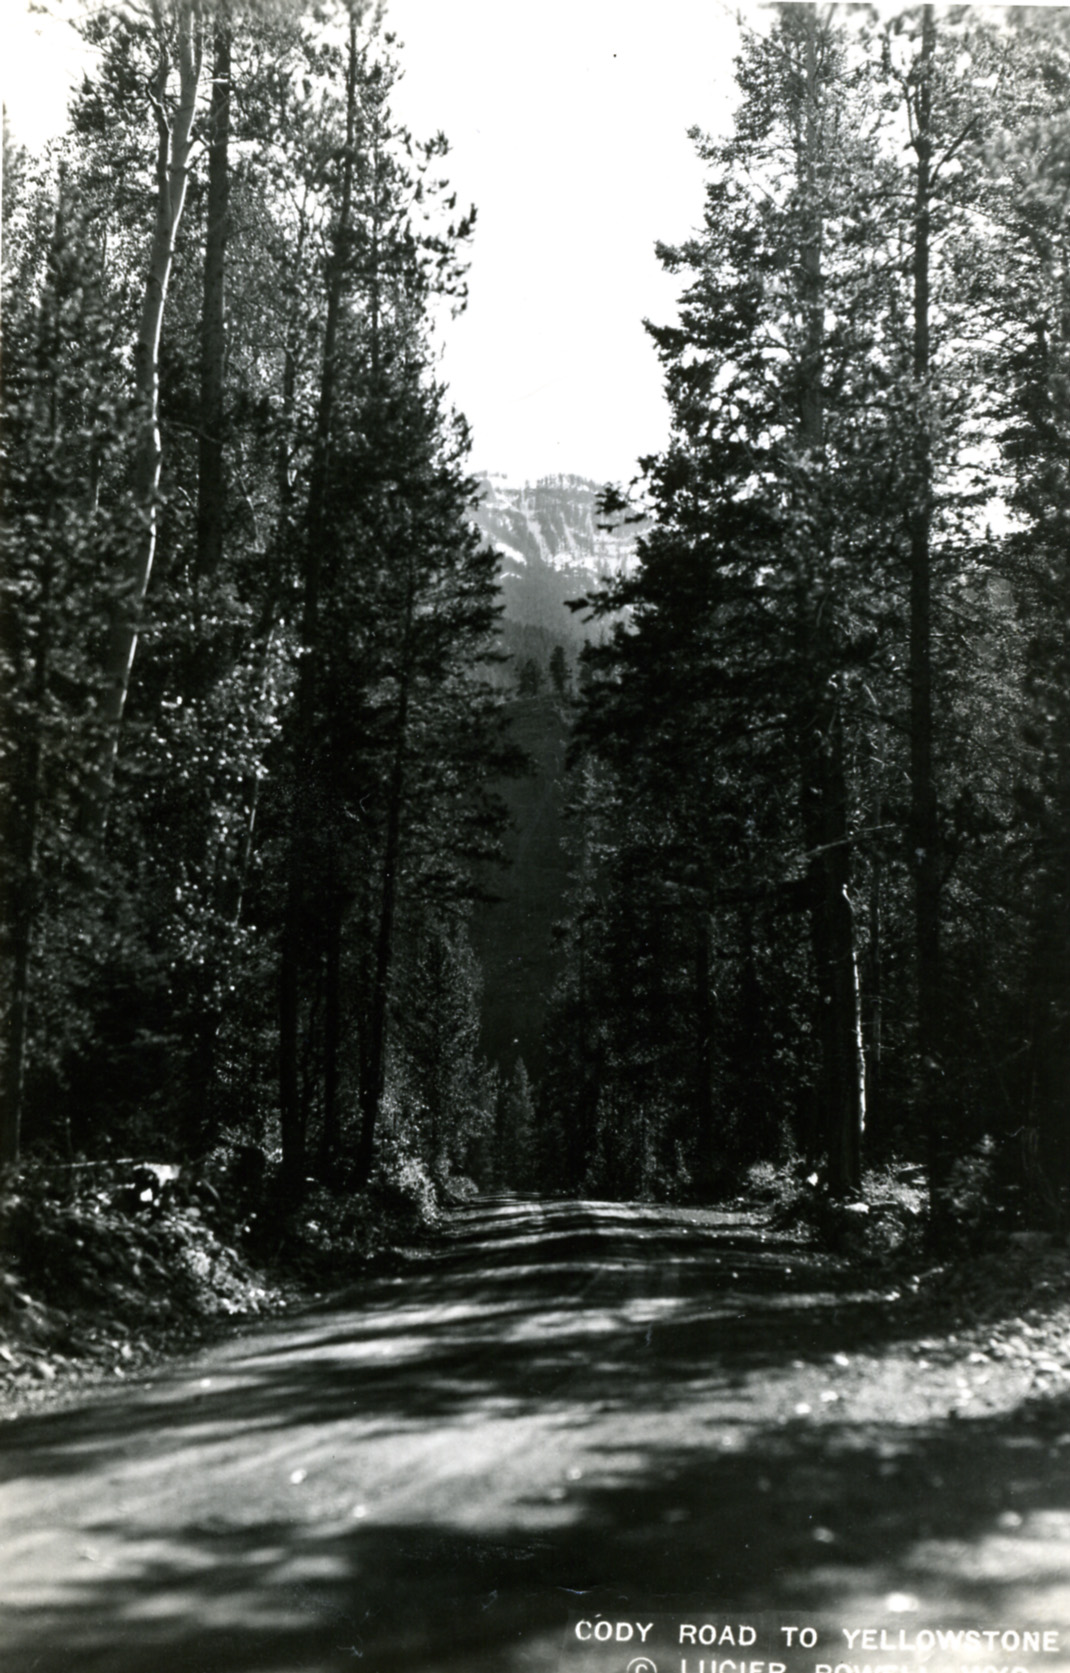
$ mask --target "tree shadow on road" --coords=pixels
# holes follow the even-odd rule
[[[291,1426],[361,1417],[391,1426],[454,1418],[494,1400],[499,1410],[522,1416],[554,1400],[574,1406],[668,1409],[693,1397],[696,1381],[715,1386],[758,1370],[776,1371],[801,1356],[817,1363],[843,1347],[894,1339],[902,1325],[879,1289],[861,1287],[847,1268],[789,1239],[694,1214],[683,1226],[663,1212],[560,1204],[497,1217],[471,1211],[442,1250],[413,1262],[401,1273],[366,1281],[294,1321],[262,1324],[226,1348],[214,1350],[212,1387],[202,1386],[200,1359],[190,1361],[187,1373],[153,1380],[139,1404],[121,1387],[81,1409],[30,1415],[0,1437],[0,1466],[13,1461],[20,1472],[63,1473],[99,1466],[112,1446],[126,1448],[139,1431],[210,1429],[215,1422]]]
[[[1055,1442],[1070,1421],[1070,1401],[1065,1396],[1003,1418],[918,1430],[791,1425],[757,1430],[737,1449],[654,1447],[639,1462],[603,1447],[563,1501],[553,1490],[521,1500],[505,1526],[479,1530],[413,1521],[318,1527],[292,1521],[210,1520],[140,1531],[128,1568],[122,1557],[123,1528],[101,1514],[89,1535],[117,1550],[110,1573],[84,1568],[46,1607],[11,1615],[1,1638],[4,1673],[58,1673],[73,1668],[101,1673],[278,1673],[358,1665],[372,1673],[484,1673],[553,1667],[569,1609],[617,1612],[664,1607],[675,1598],[701,1599],[708,1611],[791,1610],[794,1617],[881,1621],[880,1602],[891,1591],[919,1593],[925,1618],[947,1625],[1031,1624],[1052,1618],[1051,1601],[1066,1584],[1070,1505],[1070,1449]]]
[[[769,1383],[828,1363],[834,1352],[899,1340],[894,1310],[837,1266],[814,1261],[795,1245],[733,1242],[731,1227],[682,1229],[651,1214],[613,1219],[566,1208],[542,1221],[513,1216],[504,1232],[473,1214],[450,1257],[361,1291],[359,1314],[336,1306],[230,1346],[203,1389],[200,1363],[129,1398],[19,1420],[0,1433],[8,1473],[42,1481],[170,1454],[211,1476],[228,1447],[314,1435],[327,1453],[461,1425],[465,1431],[548,1412],[584,1450],[583,1473],[554,1468],[505,1499],[494,1526],[471,1522],[462,1494],[450,1509],[368,1506],[364,1519],[269,1514],[255,1491],[200,1518],[128,1529],[102,1499],[86,1528],[89,1551],[39,1602],[24,1601],[0,1633],[3,1673],[272,1673],[354,1666],[377,1673],[507,1673],[554,1668],[570,1607],[648,1607],[683,1596],[734,1609],[878,1610],[889,1592],[913,1593],[946,1624],[976,1625],[1064,1608],[1070,1537],[1070,1395],[1040,1397],[1002,1415],[908,1424],[895,1411],[850,1422],[837,1407],[774,1418],[761,1396]],[[686,1404],[692,1425],[683,1439],[673,1415]],[[625,1427],[648,1418],[641,1445]]]

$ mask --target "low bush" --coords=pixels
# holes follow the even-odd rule
[[[425,1161],[392,1135],[385,1135],[380,1141],[375,1166],[368,1190],[369,1199],[384,1236],[402,1239],[438,1226],[442,1214],[439,1191]]]
[[[801,1163],[778,1165],[762,1161],[749,1167],[743,1181],[743,1200],[769,1206],[773,1224],[779,1229],[803,1232],[823,1247],[859,1258],[880,1261],[911,1256],[920,1248],[927,1198],[918,1167],[906,1164],[891,1164],[864,1172],[860,1191],[852,1201],[832,1199],[819,1172],[804,1173]]]
[[[268,1276],[248,1257],[209,1183],[181,1178],[176,1167],[148,1164],[81,1164],[59,1167],[30,1162],[0,1180],[0,1248],[3,1252],[3,1278],[0,1284],[0,1382],[52,1381],[59,1370],[86,1363],[120,1371],[199,1340],[221,1320],[279,1310],[294,1293],[280,1273]]]
[[[239,1142],[222,1142],[194,1168],[149,1162],[54,1165],[29,1162],[0,1178],[0,1385],[47,1380],[92,1360],[119,1373],[204,1337],[221,1320],[276,1310],[306,1292],[344,1283],[392,1248],[421,1242],[440,1225],[439,1194],[424,1163],[389,1135],[384,1137],[370,1184],[362,1190],[335,1188],[310,1180],[297,1207],[282,1194],[280,1158]]]

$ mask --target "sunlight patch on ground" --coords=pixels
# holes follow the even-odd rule
[[[545,1340],[552,1337],[561,1345],[562,1333],[568,1333],[565,1342],[566,1351],[569,1338],[589,1336],[603,1336],[615,1334],[627,1325],[627,1313],[609,1310],[598,1311],[589,1307],[579,1319],[570,1311],[546,1311],[524,1319],[497,1333],[498,1340],[513,1342]]]

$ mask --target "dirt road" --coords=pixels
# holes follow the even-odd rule
[[[457,1213],[441,1248],[403,1274],[372,1281],[329,1306],[245,1336],[146,1382],[0,1425],[0,1668],[3,1673],[307,1673],[357,1667],[372,1673],[551,1673],[580,1654],[569,1618],[614,1623],[684,1600],[714,1621],[767,1611],[840,1631],[839,1623],[1055,1631],[1042,1655],[1011,1654],[996,1640],[971,1662],[1051,1670],[1070,1667],[1070,1379],[1065,1365],[989,1355],[976,1343],[919,1334],[917,1317],[889,1283],[864,1287],[837,1263],[732,1212],[499,1200]],[[637,1647],[613,1641],[590,1664],[623,1673]],[[859,1637],[852,1660],[905,1665],[905,1653],[862,1657]],[[710,1673],[717,1661],[689,1656],[685,1673]]]

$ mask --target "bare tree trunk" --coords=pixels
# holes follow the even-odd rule
[[[229,20],[222,9],[217,15],[214,34],[212,84],[209,126],[207,216],[201,324],[200,423],[198,454],[197,559],[201,578],[217,575],[223,556],[225,504],[224,441],[224,374],[226,347],[225,280],[228,229],[231,72],[231,36]]]
[[[385,1087],[388,1010],[401,846],[401,831],[408,749],[408,715],[412,669],[411,641],[415,603],[415,579],[410,565],[407,588],[396,738],[390,784],[380,897],[379,919],[367,1044],[362,1060],[361,1087],[362,1122],[357,1158],[357,1178],[362,1184],[369,1178],[373,1160],[376,1129]]]
[[[148,272],[134,354],[135,388],[140,411],[140,434],[135,465],[135,494],[144,527],[141,541],[132,553],[122,595],[115,605],[105,667],[101,717],[103,732],[98,763],[89,785],[84,822],[88,835],[100,838],[106,825],[121,726],[139,634],[139,620],[154,561],[157,533],[157,499],[162,459],[159,425],[159,346],[176,243],[186,197],[188,168],[201,67],[201,24],[195,0],[176,0],[175,32],[179,90],[173,114],[167,110],[167,89],[173,65],[159,15],[160,57],[149,95],[157,121],[156,202]]]
[[[805,583],[800,598],[801,653],[814,669],[803,718],[801,790],[803,828],[810,853],[808,872],[812,945],[817,973],[816,1031],[821,1053],[819,1116],[822,1144],[827,1154],[829,1190],[839,1197],[857,1188],[861,1172],[861,1136],[864,1119],[864,1069],[861,1050],[860,1012],[853,915],[849,896],[851,853],[842,724],[838,693],[830,677],[833,657],[827,615],[820,600],[815,611],[811,587]],[[817,15],[810,8],[805,49],[806,103],[802,184],[807,221],[801,254],[803,297],[808,325],[800,401],[800,434],[812,482],[819,483],[825,444],[824,383],[824,278],[822,270],[823,215],[818,178],[821,139],[817,108]],[[823,563],[827,553],[814,554]]]
[[[313,752],[320,644],[319,610],[337,370],[338,335],[348,258],[355,162],[357,102],[356,16],[351,12],[348,47],[346,141],[339,208],[328,280],[322,370],[307,507],[302,642],[296,705],[293,797],[286,900],[281,946],[279,1000],[279,1071],[283,1188],[294,1198],[301,1193],[305,1170],[305,1120],[300,1096],[299,1055],[300,975],[303,951],[307,885],[306,818],[302,808],[301,773],[314,771]]]
[[[933,7],[926,3],[922,16],[922,36],[914,114],[916,165],[913,266],[913,395],[921,410],[915,424],[911,506],[909,516],[910,574],[909,671],[910,685],[910,844],[915,890],[915,928],[918,1098],[926,1133],[932,1222],[936,1227],[942,1219],[942,1202],[950,1158],[941,1057],[943,1045],[940,925],[941,886],[939,833],[935,773],[932,662],[932,462],[929,412],[931,282],[930,265],[933,128],[931,73],[936,40]]]

